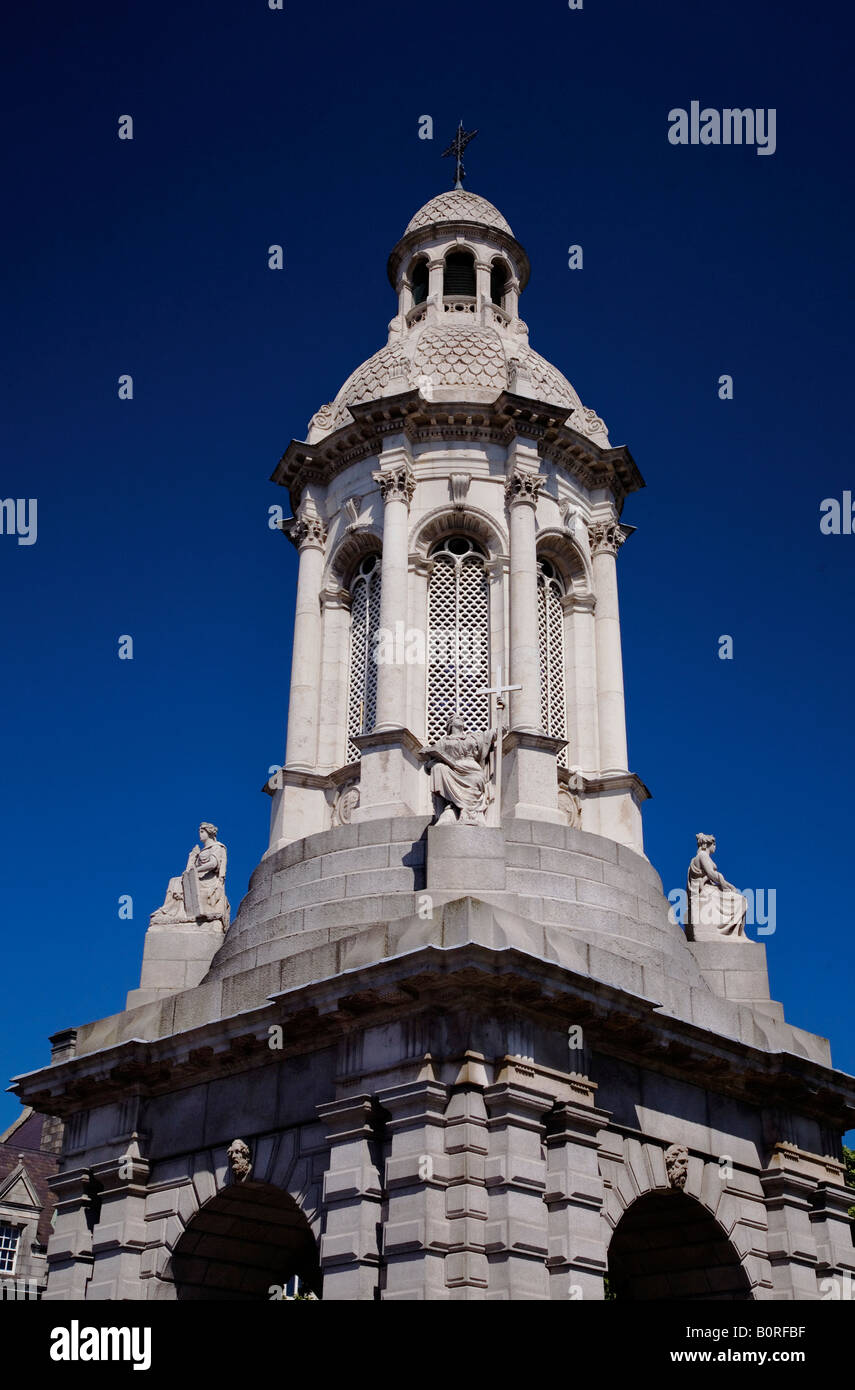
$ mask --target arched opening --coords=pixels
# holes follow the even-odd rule
[[[428,262],[424,257],[415,261],[410,270],[410,277],[413,306],[424,303],[428,297],[429,279],[429,273]]]
[[[351,594],[351,636],[348,699],[348,732],[346,756],[348,762],[357,761],[361,755],[359,748],[352,741],[352,737],[373,730],[376,714],[377,667],[374,657],[374,643],[379,626],[381,585],[381,562],[379,553],[369,553],[356,566],[348,586]]]
[[[492,303],[501,307],[505,307],[504,301],[508,282],[510,278],[510,270],[506,262],[502,260],[497,260],[492,263],[490,274],[490,291]]]
[[[228,1187],[206,1203],[193,1217],[177,1243],[172,1258],[172,1270],[178,1300],[231,1300],[274,1299],[274,1292],[297,1280],[301,1290],[321,1297],[321,1276],[316,1242],[307,1219],[291,1195],[269,1184],[251,1181]]]
[[[561,574],[551,560],[542,556],[538,563],[538,639],[540,663],[541,724],[546,733],[552,737],[565,739],[566,735],[566,709],[564,615],[563,601],[565,589]],[[569,767],[569,751],[566,745],[557,755],[558,766]]]
[[[471,252],[457,251],[448,254],[444,261],[443,290],[444,296],[461,296],[474,297],[476,293],[476,277],[474,257]]]
[[[615,1230],[608,1252],[608,1297],[621,1301],[687,1300],[702,1301],[752,1301],[748,1279],[735,1250],[714,1218],[698,1201],[677,1190],[643,1195],[630,1206]]]
[[[429,742],[443,734],[449,714],[459,713],[473,730],[489,728],[489,696],[478,693],[490,685],[490,633],[489,588],[484,551],[468,536],[456,533],[436,542],[430,553],[432,565],[428,594],[427,734]]]

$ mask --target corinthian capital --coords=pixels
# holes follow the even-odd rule
[[[304,511],[290,521],[283,524],[283,529],[300,552],[306,547],[314,547],[323,550],[327,539],[327,528],[322,518],[314,512]]]
[[[539,494],[545,480],[541,474],[532,473],[516,467],[506,482],[505,493],[506,505],[510,507],[521,504],[526,504],[536,507]]]
[[[595,521],[587,526],[592,556],[604,553],[615,556],[626,538],[620,524],[616,521]]]
[[[407,464],[389,469],[372,472],[372,477],[379,485],[384,505],[391,501],[403,501],[409,508],[415,489],[415,479],[411,468]]]

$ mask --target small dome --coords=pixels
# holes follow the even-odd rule
[[[407,226],[404,235],[435,223],[460,221],[477,222],[513,235],[511,227],[496,207],[484,198],[464,190],[450,190],[436,196],[418,210]]]

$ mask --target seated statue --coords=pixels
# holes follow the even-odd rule
[[[717,869],[711,855],[716,847],[715,837],[698,833],[697,838],[698,852],[689,865],[687,886],[689,939],[746,938],[744,929],[748,904],[746,899]]]
[[[467,730],[465,720],[455,713],[447,721],[445,735],[419,750],[431,779],[431,789],[436,801],[436,825],[459,823],[469,825],[484,825],[492,794],[487,765],[496,737],[495,729],[478,734]]]
[[[189,854],[185,871],[181,876],[170,879],[164,903],[150,918],[150,925],[184,924],[194,922],[220,922],[224,932],[228,929],[230,918],[230,905],[225,893],[225,880],[227,856],[226,847],[216,840],[217,827],[206,822],[199,826],[200,845],[194,845]]]

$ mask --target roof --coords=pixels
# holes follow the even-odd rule
[[[471,221],[483,224],[513,235],[511,227],[496,207],[486,199],[462,189],[455,189],[436,195],[418,210],[408,224],[404,234],[441,222]]]
[[[0,1192],[20,1166],[41,1207],[38,1222],[38,1242],[47,1245],[56,1200],[47,1183],[58,1171],[58,1155],[42,1148],[45,1116],[26,1108],[0,1138]],[[0,1207],[4,1201],[0,1195]]]

